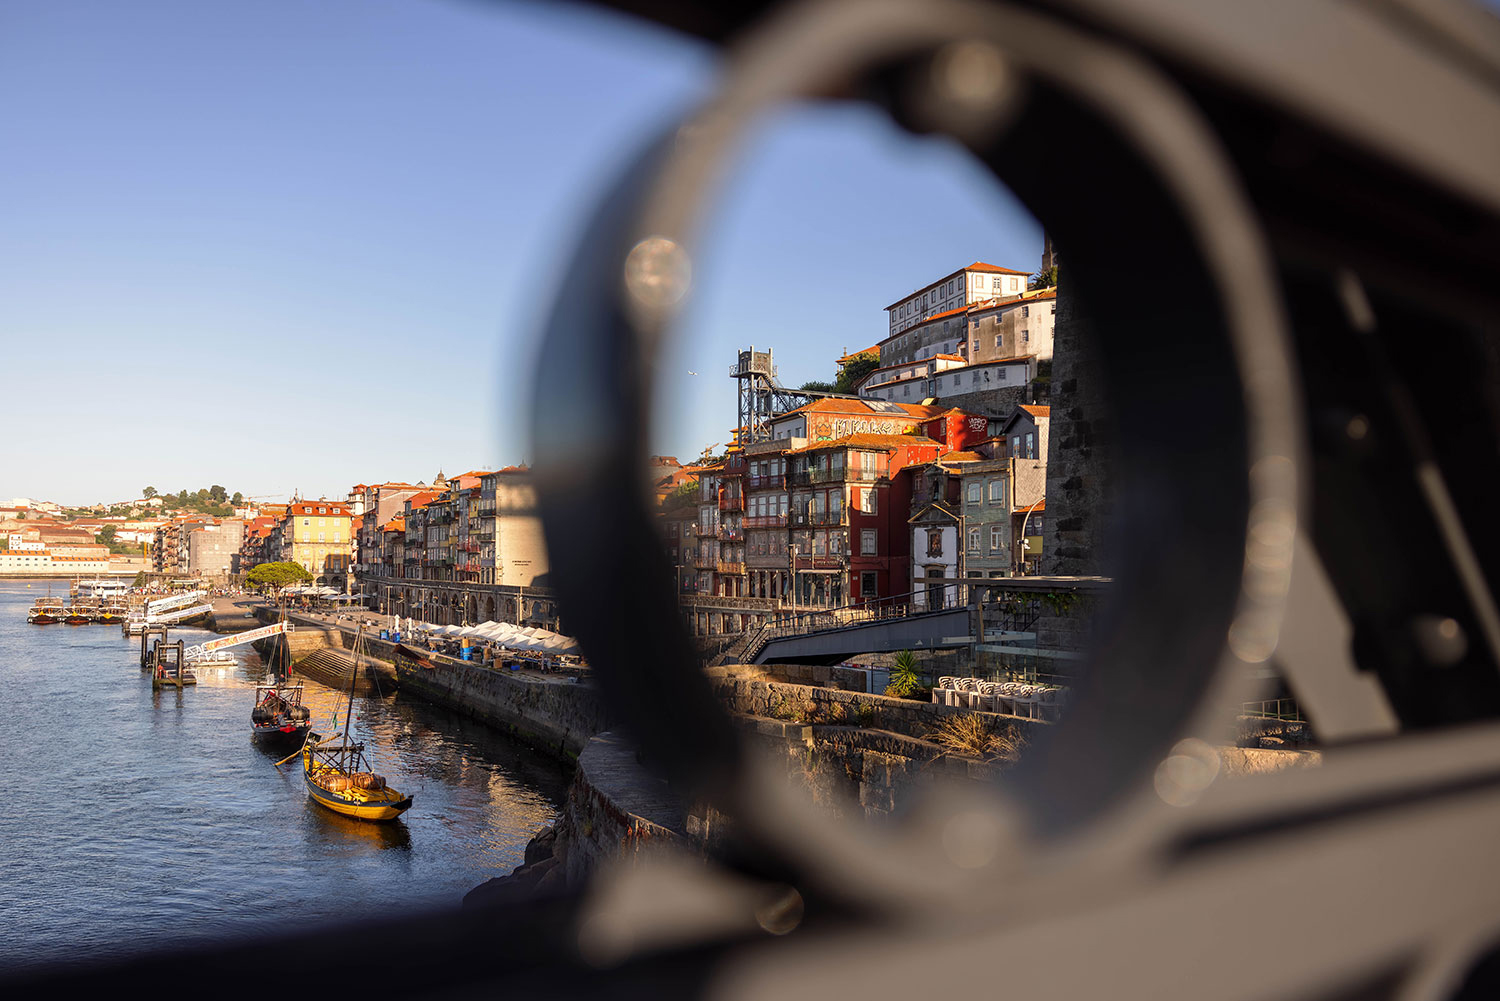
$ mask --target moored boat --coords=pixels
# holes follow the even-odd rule
[[[339,736],[326,740],[316,733],[308,733],[301,752],[305,784],[314,801],[328,809],[353,818],[371,821],[387,821],[395,819],[411,807],[413,798],[389,787],[385,778],[373,772],[364,754],[364,744],[351,741],[349,735],[352,718],[355,672],[351,671],[349,695],[344,732]],[[363,626],[356,633],[354,646],[355,664],[361,663],[364,650]]]
[[[301,702],[303,686],[264,685],[256,687],[256,702],[251,714],[253,739],[263,744],[287,746],[300,745],[306,740],[310,732],[310,712]]]
[[[305,783],[310,794],[318,804],[343,815],[370,821],[394,820],[411,807],[413,800],[388,786],[384,777],[369,770],[362,743],[351,743],[345,734],[324,742],[317,733],[310,733],[302,751]]]
[[[89,624],[91,620],[89,614],[85,610],[75,606],[68,608],[62,620],[65,624],[72,625],[82,625]]]
[[[29,623],[41,625],[52,624],[62,621],[66,613],[62,607],[39,600],[28,613],[27,619]]]

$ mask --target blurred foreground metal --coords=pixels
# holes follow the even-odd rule
[[[1493,595],[1500,543],[1489,487],[1500,452],[1500,170],[1500,37],[1489,15],[1448,3],[1132,0],[1021,5],[869,2],[794,5],[746,28],[757,5],[708,10],[651,3],[616,4],[732,44],[721,98],[648,148],[604,201],[572,267],[614,279],[579,283],[544,335],[578,371],[538,376],[537,471],[557,592],[604,688],[653,768],[687,798],[711,800],[738,825],[724,857],[704,865],[668,861],[601,876],[582,893],[495,911],[407,919],[286,945],[284,968],[314,983],[344,948],[404,960],[386,989],[435,994],[940,997],[963,989],[1013,997],[1362,998],[1488,997],[1485,960],[1500,938],[1500,885],[1489,852],[1500,821],[1500,623]],[[1161,534],[1123,531],[1112,542],[1117,601],[1101,624],[1096,666],[1074,710],[989,799],[939,797],[896,831],[834,826],[758,766],[695,670],[642,483],[651,363],[691,277],[696,218],[746,125],[778,102],[809,97],[873,100],[909,129],[953,134],[1022,198],[1065,251],[1070,317],[1095,339],[1116,429],[1117,514],[1153,513]],[[1330,749],[1322,768],[1224,784],[1198,736],[1211,737],[1246,668],[1270,662],[1284,676]],[[50,989],[185,987],[265,946],[54,977]],[[1171,282],[1172,296],[1132,309],[1141,268]],[[608,604],[592,600],[600,579],[633,582]],[[1166,427],[1147,418],[1166,400],[1188,418]]]

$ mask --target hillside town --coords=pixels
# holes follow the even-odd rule
[[[725,450],[689,461],[654,455],[646,472],[660,510],[661,531],[683,598],[759,599],[744,607],[832,608],[893,601],[938,609],[956,600],[955,582],[1036,574],[1043,568],[1056,272],[1049,243],[1037,273],[977,261],[924,284],[889,304],[886,334],[869,348],[839,355],[837,383],[782,387],[771,350],[741,350],[734,371],[740,408]],[[140,572],[166,585],[228,584],[262,562],[295,562],[322,588],[357,596],[373,610],[459,624],[501,617],[529,618],[528,590],[541,619],[548,615],[546,550],[526,466],[435,474],[430,480],[357,483],[343,497],[292,497],[274,504],[215,487],[190,511],[191,494],[161,496],[151,487],[138,499],[98,506],[88,515],[20,497],[0,511],[0,574],[83,576]],[[730,632],[758,617],[727,615],[712,630]],[[202,513],[216,503],[233,509],[229,515]]]

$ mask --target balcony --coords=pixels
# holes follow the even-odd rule
[[[839,510],[817,511],[811,512],[811,524],[818,526],[827,526],[842,525],[846,523],[845,512],[841,507]]]
[[[785,514],[748,516],[743,519],[744,528],[768,528],[785,527],[788,522],[788,516]]]
[[[726,575],[743,575],[746,571],[745,563],[741,562],[731,562],[719,561],[716,568],[718,573]]]
[[[744,537],[744,533],[742,528],[735,528],[724,526],[720,526],[717,534],[717,538],[723,541],[743,541]]]
[[[783,473],[782,474],[768,475],[749,476],[746,489],[766,489],[785,488],[787,478]]]
[[[788,485],[793,486],[802,486],[810,484],[812,481],[810,471],[805,469],[790,471],[785,478]]]
[[[719,494],[718,505],[719,509],[723,511],[743,510],[743,496],[737,493],[733,494],[726,491]]]
[[[703,570],[715,570],[719,564],[715,559],[695,554],[692,558],[691,563],[696,569]]]
[[[692,527],[692,534],[699,537],[712,537],[716,536],[717,530],[717,526],[713,525],[700,525],[694,524]]]

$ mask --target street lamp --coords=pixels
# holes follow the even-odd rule
[[[1045,496],[1034,503],[1028,508],[1024,517],[1021,532],[1021,539],[1022,557],[1019,562],[1017,576],[1025,575],[1025,560],[1024,553],[1029,548],[1029,544],[1027,540],[1026,530],[1031,513],[1045,500]]]

